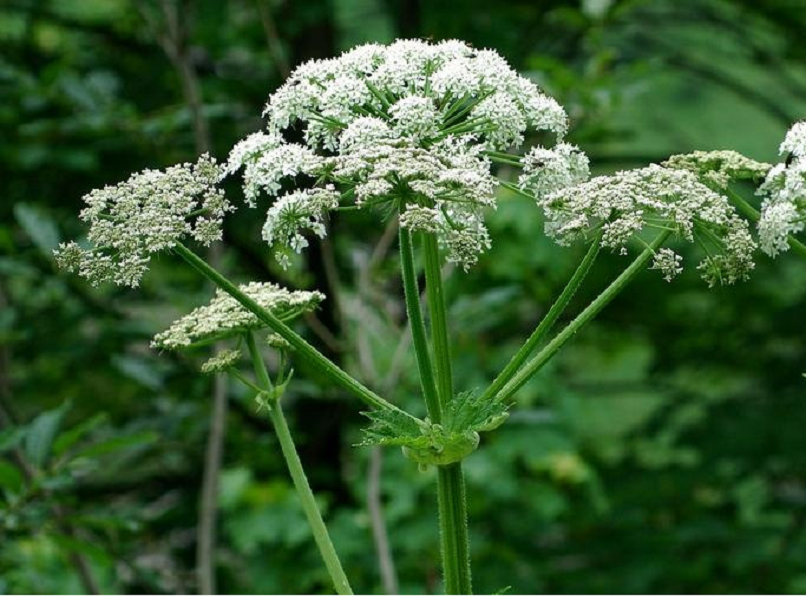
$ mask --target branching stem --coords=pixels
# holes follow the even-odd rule
[[[496,396],[506,384],[518,371],[528,359],[565,309],[589,271],[597,256],[600,248],[601,233],[599,233],[592,242],[586,254],[562,292],[533,332],[523,345],[510,360],[504,368],[482,395],[483,399],[490,399]]]
[[[670,235],[669,231],[663,231],[651,242],[647,248],[589,305],[568,325],[549,342],[543,349],[509,380],[502,387],[496,396],[502,401],[506,401],[515,393],[551,359],[562,347],[570,339],[605,308],[643,268]]]
[[[399,234],[401,269],[406,307],[418,369],[422,391],[428,414],[432,422],[440,423],[442,419],[442,408],[440,404],[428,347],[425,324],[420,305],[420,297],[414,261],[411,234],[406,228],[400,227]]]
[[[467,595],[472,593],[470,559],[465,486],[461,461],[443,466],[438,466],[438,497],[441,549],[446,594]],[[430,318],[438,396],[443,416],[453,395],[452,370],[447,325],[446,306],[442,284],[439,251],[435,234],[423,233],[422,237],[425,261],[426,294]]]
[[[371,407],[404,412],[359,382],[323,355],[315,348],[274,315],[245,294],[234,284],[184,245],[177,243],[174,249],[181,257],[203,275],[229,294],[244,307],[251,312],[289,343],[305,361],[318,368],[328,377]]]

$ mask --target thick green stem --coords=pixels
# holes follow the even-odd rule
[[[453,396],[451,356],[447,330],[447,322],[446,307],[441,277],[440,261],[437,240],[435,234],[422,234],[425,261],[426,295],[431,323],[432,344],[434,351],[437,387],[440,403],[444,409]]]
[[[500,400],[504,401],[508,399],[516,392],[552,358],[560,349],[570,339],[608,305],[643,268],[670,235],[670,231],[662,231],[648,246],[605,290],[531,360],[504,385],[497,395]]]
[[[318,369],[336,383],[372,407],[404,412],[356,380],[327,358],[273,314],[266,310],[245,294],[234,284],[185,246],[179,243],[173,248],[181,257],[202,274],[226,292],[288,342],[303,359]]]
[[[760,212],[751,205],[743,198],[738,194],[729,189],[725,191],[734,205],[749,219],[753,221],[758,221],[760,217]],[[806,258],[806,246],[795,237],[789,234],[788,239],[791,248],[803,258]]]
[[[485,400],[495,397],[509,380],[513,377],[533,352],[565,309],[589,271],[598,254],[600,246],[601,233],[592,242],[587,253],[560,295],[533,332],[523,345],[510,360],[504,368],[482,395]]]
[[[452,595],[467,595],[472,593],[467,514],[465,487],[461,462],[438,467],[438,496],[440,535],[445,592]],[[453,396],[452,374],[446,308],[441,276],[440,260],[436,236],[432,234],[422,234],[425,258],[426,294],[431,322],[432,342],[434,348],[437,386],[442,413],[446,411]]]
[[[412,339],[416,357],[422,390],[428,414],[432,422],[440,423],[442,419],[442,413],[429,354],[425,326],[420,305],[420,298],[414,262],[414,257],[410,232],[401,227],[399,233],[401,268],[408,319],[412,334]]]
[[[445,592],[450,595],[468,595],[472,594],[465,488],[462,466],[460,462],[438,467],[438,477],[437,486],[440,526],[440,536]]]
[[[341,595],[352,595],[352,590],[329,535],[306,476],[278,398],[272,398],[269,402],[269,415],[278,438],[285,461],[315,540],[337,593]],[[249,351],[260,386],[268,391],[273,388],[264,362],[255,342],[254,335],[250,332],[246,336]]]

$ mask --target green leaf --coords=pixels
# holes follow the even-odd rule
[[[112,364],[125,375],[147,388],[153,390],[157,390],[162,386],[163,380],[162,374],[158,372],[157,368],[153,363],[143,358],[131,356],[117,355],[112,358]]]
[[[54,440],[62,422],[64,416],[70,406],[70,402],[64,402],[60,407],[40,414],[29,426],[25,437],[25,454],[34,465],[40,468],[44,466],[50,457]]]
[[[112,566],[113,560],[107,552],[101,548],[87,541],[59,534],[50,534],[48,537],[62,550],[69,553],[76,553],[88,557],[99,566],[104,567]]]
[[[107,413],[99,413],[88,420],[64,432],[57,437],[53,445],[53,454],[58,457],[62,455],[88,434],[106,422],[108,418]]]
[[[137,433],[123,436],[97,443],[83,449],[77,453],[74,458],[90,458],[112,453],[138,446],[151,444],[158,440],[159,436],[154,432],[139,432]]]
[[[25,434],[25,429],[20,427],[10,427],[0,432],[0,452],[11,450],[17,447],[19,443],[23,438]]]
[[[38,249],[47,256],[51,258],[53,250],[58,246],[60,240],[60,234],[52,218],[44,212],[38,207],[23,203],[17,203],[14,207],[14,214],[19,224]]]
[[[2,459],[0,459],[0,490],[6,491],[15,494],[19,493],[24,482],[24,476],[17,466],[10,462]]]

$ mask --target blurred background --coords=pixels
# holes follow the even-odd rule
[[[207,149],[222,159],[237,140],[261,127],[261,106],[294,66],[366,42],[388,42],[398,37],[457,38],[497,50],[566,106],[572,120],[570,140],[586,150],[597,173],[659,161],[675,152],[729,148],[772,163],[787,127],[806,114],[806,5],[796,0],[586,0],[582,1],[262,0],[4,0],[0,5],[0,544],[0,593],[187,593],[214,588],[223,593],[322,592],[330,588],[266,418],[235,384],[215,403],[211,381],[197,372],[203,356],[160,355],[148,347],[151,336],[212,293],[181,261],[162,255],[138,290],[99,288],[54,270],[52,248],[84,232],[77,218],[83,194],[141,169],[190,160]],[[671,285],[647,271],[519,394],[511,418],[466,461],[475,590],[479,592],[560,593],[806,593],[806,379],[806,268],[796,255],[773,261],[759,255],[753,280],[733,288],[708,290],[692,267]],[[359,404],[299,363],[285,403],[312,484],[356,591],[440,592],[433,472],[422,474],[397,451],[356,448],[364,422]],[[419,407],[415,365],[401,333],[404,323],[393,233],[371,214],[334,218],[327,242],[317,243],[288,271],[280,270],[259,238],[260,214],[243,208],[228,223],[221,268],[236,281],[269,280],[325,292],[329,300],[300,330],[344,367],[404,406]],[[482,387],[494,376],[556,297],[581,256],[580,248],[561,249],[543,237],[541,217],[530,202],[504,193],[490,223],[494,246],[468,274],[453,272],[447,284],[458,388]],[[585,305],[625,264],[622,257],[605,255],[572,304],[571,313]],[[215,491],[216,436],[224,427],[219,486]]]

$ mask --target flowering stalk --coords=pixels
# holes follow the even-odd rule
[[[601,232],[592,242],[585,256],[562,292],[533,332],[523,345],[510,360],[504,368],[482,395],[483,400],[495,397],[512,377],[516,374],[548,332],[567,306],[589,271],[598,254],[600,247]]]
[[[453,595],[467,595],[472,593],[465,485],[460,461],[448,465],[438,466],[438,495],[441,549],[446,593]],[[424,233],[422,237],[425,259],[426,293],[431,321],[432,344],[434,349],[438,396],[443,413],[453,396],[452,374],[448,336],[446,308],[442,284],[439,254],[436,235]]]
[[[288,326],[241,291],[229,280],[181,243],[177,242],[174,248],[175,252],[198,271],[226,292],[283,338],[307,361],[320,369],[331,379],[370,406],[406,414],[402,410],[381,397],[348,374],[323,355]]]
[[[252,332],[247,332],[246,337],[247,345],[259,384],[263,388],[269,415],[275,430],[287,466],[315,540],[337,593],[341,595],[352,595],[353,593],[329,535],[304,471],[280,403],[279,394],[269,392],[275,389],[271,382],[263,359],[259,351]]]
[[[496,397],[502,401],[506,401],[515,393],[551,359],[561,348],[568,341],[582,328],[601,312],[645,266],[655,255],[657,251],[670,235],[670,231],[662,231],[647,247],[605,290],[556,336],[528,363],[502,386]]]
[[[408,320],[411,328],[413,345],[418,366],[418,370],[422,391],[428,414],[431,421],[437,423],[441,422],[441,409],[428,349],[425,325],[420,305],[420,298],[414,262],[411,234],[405,228],[400,228],[399,234],[401,269]]]

